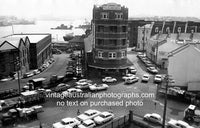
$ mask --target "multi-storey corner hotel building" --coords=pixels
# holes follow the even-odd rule
[[[116,72],[116,71],[120,73],[125,72],[128,67],[132,65],[130,61],[127,58],[127,49],[128,43],[127,39],[128,33],[128,8],[125,7],[118,4],[113,3],[109,3],[101,6],[97,6],[95,5],[93,9],[93,14],[92,27],[93,39],[92,60],[90,60],[89,67],[92,67],[97,69],[101,69],[102,72]]]

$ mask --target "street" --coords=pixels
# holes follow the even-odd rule
[[[157,86],[153,82],[153,76],[152,74],[148,83],[141,82],[141,78],[144,73],[146,73],[146,69],[137,58],[135,53],[129,53],[128,57],[134,64],[137,70],[136,76],[140,78],[139,82],[134,83],[126,85],[121,79],[114,83],[108,84],[109,86],[108,90],[98,92],[94,92],[94,94],[100,93],[105,96],[100,97],[76,98],[69,99],[53,98],[47,98],[47,102],[43,103],[44,112],[38,114],[38,120],[30,122],[25,124],[21,124],[16,126],[17,128],[26,127],[31,127],[38,126],[40,121],[46,126],[51,127],[52,124],[59,121],[63,118],[68,117],[77,117],[77,112],[79,109],[81,113],[89,109],[95,109],[101,111],[112,111],[115,115],[115,117],[118,117],[128,113],[130,109],[133,110],[134,114],[139,115],[142,117],[147,113],[157,113],[161,115],[163,114],[163,109],[164,99],[160,97],[157,97]],[[40,74],[30,78],[26,79],[21,79],[21,85],[23,85],[30,79],[41,77],[45,77],[45,78],[49,79],[51,75],[55,74],[60,75],[64,75],[66,66],[68,61],[68,54],[63,54],[59,55],[54,55],[55,62],[46,70]],[[167,109],[167,121],[171,118],[176,119],[183,119],[183,110],[189,105],[183,103],[171,100],[168,100]],[[15,81],[10,81],[1,83],[1,89],[6,89],[15,87],[17,89],[17,80],[13,80]],[[99,83],[101,80],[91,79],[95,84],[95,82]],[[89,91],[85,91],[85,93],[90,93]],[[112,102],[112,106],[108,104]],[[106,93],[111,95],[104,95]]]

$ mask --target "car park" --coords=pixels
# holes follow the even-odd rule
[[[139,77],[134,77],[136,76],[128,78],[125,80],[125,84],[129,84],[134,83],[139,81]]]
[[[127,74],[121,78],[124,80],[131,77],[136,76],[133,74],[127,73],[129,74]]]
[[[150,78],[149,74],[144,74],[142,77],[142,82],[148,82]]]
[[[91,91],[105,90],[109,88],[110,87],[106,84],[92,84],[94,85],[90,85],[89,88]]]
[[[171,119],[167,124],[167,128],[195,128],[191,126],[186,122],[181,120],[177,120]]]
[[[147,70],[148,71],[151,73],[156,74],[158,73],[158,70],[154,67],[148,67]]]
[[[151,113],[153,114],[145,114],[143,119],[146,121],[152,122],[153,123],[160,124],[161,126],[162,122],[162,118],[159,114],[155,113]]]
[[[114,118],[114,114],[109,112],[102,112],[102,113],[98,115],[98,116],[94,118],[95,123],[98,124],[102,124],[111,120]]]
[[[162,75],[157,74],[156,76],[155,74],[154,81],[156,83],[161,83],[162,81]]]
[[[113,83],[111,82],[116,82],[118,80],[115,78],[110,77],[106,77],[102,79],[102,82]]]
[[[82,114],[78,116],[77,117],[78,120],[80,121],[84,121],[90,119],[92,119],[99,115],[101,112],[97,110],[91,109],[90,109],[86,111]]]
[[[94,128],[96,125],[94,121],[90,119],[83,121],[84,122],[77,127],[79,128]]]

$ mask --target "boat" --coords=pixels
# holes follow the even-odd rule
[[[64,41],[68,41],[74,38],[73,34],[75,33],[68,33],[70,34],[65,34],[67,35],[63,36]]]
[[[53,29],[59,29],[70,30],[74,27],[71,25],[69,26],[62,24],[61,25],[56,27],[57,28],[50,28]]]

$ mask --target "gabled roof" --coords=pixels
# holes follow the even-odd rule
[[[200,43],[186,43],[186,44],[181,46],[178,48],[174,50],[169,53],[169,57],[174,55],[178,53],[191,46],[192,45],[193,45],[195,50],[200,53],[200,48],[199,50],[200,46]]]
[[[10,37],[16,38],[14,37],[19,38],[27,37],[27,35],[30,41],[30,43],[37,43],[41,40],[50,35],[51,34],[45,33],[40,33],[42,34],[38,33],[32,33],[28,34],[29,33],[25,34],[18,34],[10,35]]]
[[[14,37],[16,38],[10,37],[9,36],[7,37],[1,38],[0,41],[0,50],[5,50],[14,49],[18,49],[20,45],[20,43],[24,43],[25,42],[25,38],[27,37],[20,38],[18,37]]]

